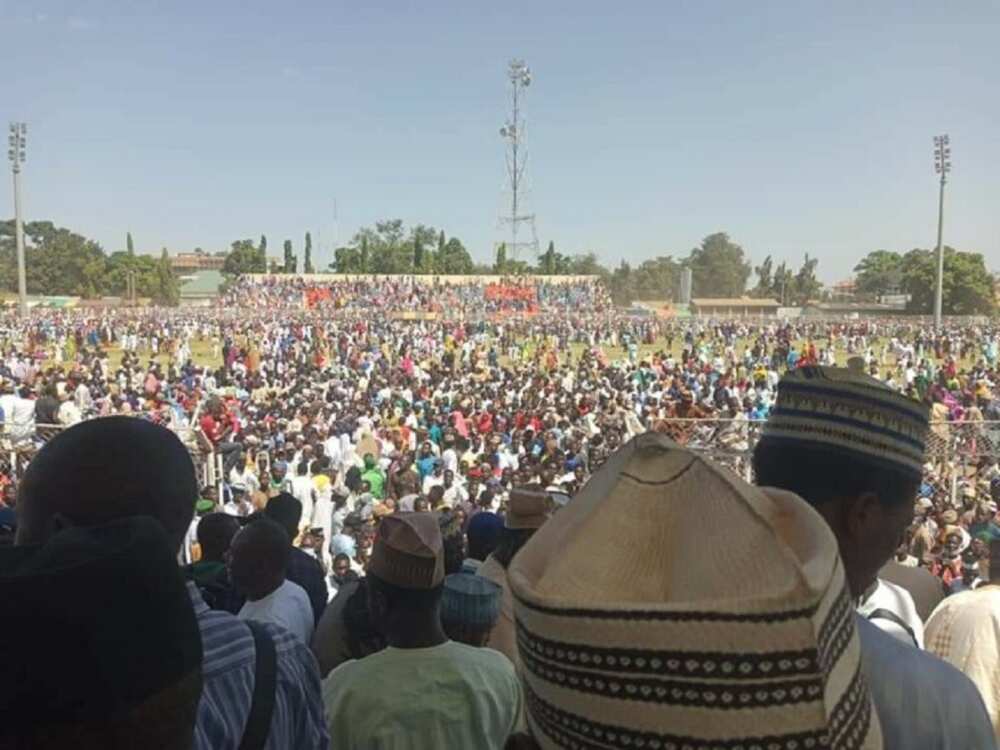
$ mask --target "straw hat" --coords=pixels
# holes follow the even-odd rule
[[[631,441],[610,458],[559,516],[536,532],[511,563],[507,577],[513,593],[529,727],[542,748],[767,748],[881,748],[881,731],[860,666],[860,645],[835,539],[821,516],[790,492],[760,490],[658,434],[646,434]]]

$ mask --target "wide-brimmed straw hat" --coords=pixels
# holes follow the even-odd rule
[[[881,731],[860,666],[860,644],[835,538],[821,517],[797,496],[781,491],[762,491],[656,433],[634,439],[610,458],[565,509],[538,530],[512,561],[507,574],[513,595],[529,729],[542,748],[658,749],[817,748],[840,750],[881,747]]]

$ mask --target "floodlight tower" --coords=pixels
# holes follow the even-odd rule
[[[515,59],[508,64],[508,76],[511,86],[512,111],[510,117],[500,130],[500,135],[507,143],[506,163],[510,194],[509,213],[500,216],[500,226],[508,225],[510,230],[507,257],[516,261],[522,250],[528,251],[532,260],[538,253],[538,244],[534,214],[525,212],[526,194],[525,170],[527,163],[527,152],[525,144],[525,124],[521,114],[522,99],[532,80],[532,73],[523,60]],[[519,229],[524,224],[530,233],[530,239],[519,240]]]
[[[26,158],[26,124],[22,122],[11,122],[9,128],[9,142],[8,157],[12,167],[14,196],[15,226],[15,235],[18,271],[19,305],[20,316],[25,317],[28,313],[23,225],[21,210],[21,189],[20,178],[21,166]]]
[[[947,176],[951,169],[951,154],[948,134],[934,136],[935,171],[940,176],[939,191],[939,208],[937,242],[937,269],[934,308],[934,324],[936,329],[940,330],[942,326],[943,304],[943,269],[944,265],[943,228],[944,192]]]

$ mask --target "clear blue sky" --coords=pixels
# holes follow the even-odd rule
[[[498,135],[507,107],[504,70],[510,57],[525,57],[536,76],[527,101],[532,196],[540,240],[568,253],[594,250],[608,263],[686,252],[712,231],[728,231],[758,263],[767,253],[798,263],[805,251],[820,257],[820,276],[828,282],[846,276],[858,258],[874,248],[932,247],[936,229],[936,186],[932,160],[932,135],[950,132],[955,166],[947,197],[946,242],[986,254],[988,266],[1000,271],[1000,67],[996,50],[1000,5],[986,1],[955,3],[894,0],[811,3],[630,2],[322,1],[280,3],[239,0],[133,2],[0,0],[0,117],[30,122],[25,198],[28,218],[47,218],[99,240],[108,252],[122,248],[129,228],[140,251],[221,249],[237,238],[267,235],[272,254],[288,236],[299,250],[306,229],[328,254],[334,237],[336,200],[340,241],[381,217],[425,222],[462,238],[477,259],[485,260],[498,237],[504,146]],[[0,182],[0,206],[11,215],[10,177]]]

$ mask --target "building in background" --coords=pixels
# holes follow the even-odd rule
[[[738,298],[693,298],[690,305],[691,313],[696,316],[709,317],[776,317],[781,304],[777,301],[772,299],[763,299],[744,297]]]
[[[209,307],[219,298],[219,290],[224,280],[223,274],[218,270],[202,270],[194,273],[181,276],[180,305],[186,307]]]
[[[178,275],[184,275],[195,272],[212,270],[221,271],[225,262],[225,257],[196,252],[190,253],[179,253],[170,257],[170,262],[173,269]]]

